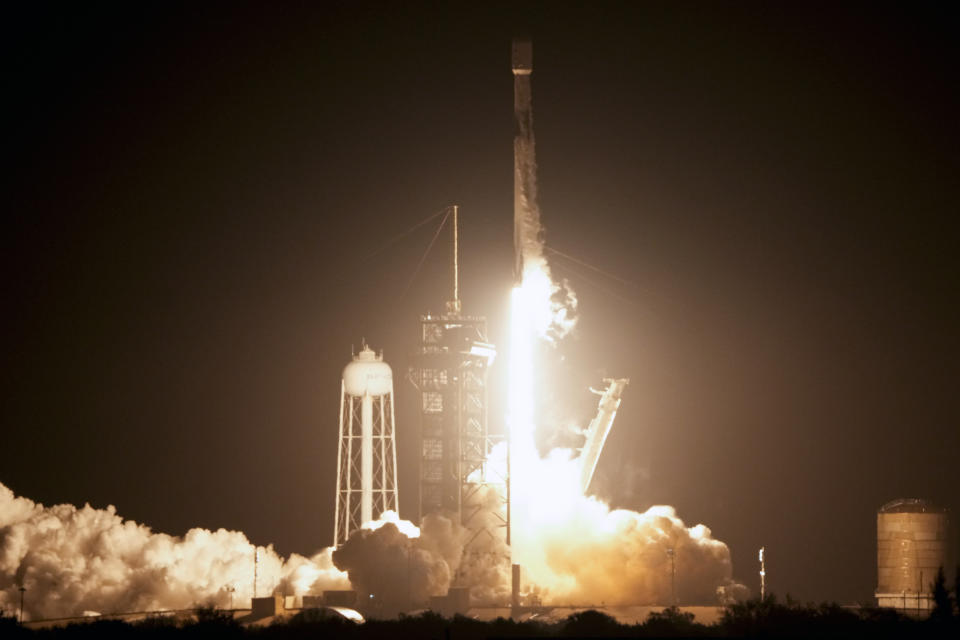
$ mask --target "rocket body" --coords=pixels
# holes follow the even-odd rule
[[[517,285],[522,282],[525,262],[534,257],[539,258],[542,251],[539,235],[539,212],[537,208],[535,146],[533,130],[530,76],[532,72],[532,44],[529,39],[515,38],[512,44],[512,70],[514,78],[514,111],[515,121],[514,154],[515,167],[514,178],[514,234],[515,256],[514,275]]]

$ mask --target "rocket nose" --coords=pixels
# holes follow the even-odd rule
[[[529,38],[525,37],[515,37],[512,42],[512,70],[515,75],[525,75],[532,73],[532,44]]]

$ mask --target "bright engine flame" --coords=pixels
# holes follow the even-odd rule
[[[576,585],[568,578],[563,578],[551,571],[543,550],[541,530],[567,526],[571,499],[582,499],[578,484],[578,473],[568,473],[571,467],[570,452],[555,451],[545,460],[540,458],[535,441],[534,355],[537,338],[549,340],[549,330],[557,319],[551,300],[552,284],[546,270],[537,266],[527,266],[521,285],[513,288],[511,304],[508,415],[507,422],[510,433],[512,524],[512,546],[513,562],[521,564],[529,577],[562,591],[573,589]]]
[[[536,447],[535,348],[538,339],[551,341],[558,327],[570,326],[570,317],[565,306],[553,299],[558,289],[551,281],[547,266],[542,260],[527,262],[521,285],[512,290],[509,355],[508,425],[510,438],[511,538],[512,562],[522,565],[526,586],[534,585],[545,600],[595,605],[604,601],[609,604],[666,603],[675,595],[689,602],[711,603],[734,587],[729,551],[725,544],[711,538],[709,529],[701,524],[688,529],[669,506],[654,506],[644,513],[611,509],[596,498],[584,496],[580,482],[580,462],[571,450],[555,449],[542,459]],[[671,558],[676,558],[677,593],[672,593]]]

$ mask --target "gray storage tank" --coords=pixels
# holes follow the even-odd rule
[[[920,611],[926,611],[933,608],[931,586],[940,567],[946,565],[948,522],[946,510],[926,500],[914,499],[896,499],[883,505],[877,512],[877,554],[878,578],[876,596],[878,606]]]

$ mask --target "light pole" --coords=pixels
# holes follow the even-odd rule
[[[671,565],[671,606],[677,606],[675,579],[676,577],[675,564],[675,550],[671,546],[666,552],[670,559]]]
[[[764,557],[765,547],[761,547],[759,551],[759,560],[761,567],[759,574],[761,581],[761,602],[765,597],[765,559]]]
[[[917,596],[917,615],[919,618],[920,612],[920,598],[923,587],[923,572],[921,569],[919,576],[920,578]]]
[[[254,562],[253,590],[253,598],[256,599],[257,595],[257,577],[258,565],[260,557],[260,552],[259,547],[255,547]]]

